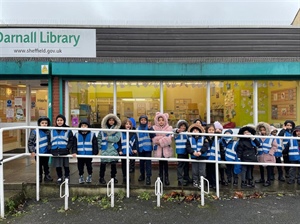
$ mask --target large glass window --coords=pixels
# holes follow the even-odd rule
[[[146,114],[152,122],[157,111],[161,111],[169,113],[170,123],[174,127],[179,119],[184,119],[191,123],[198,118],[205,122],[210,121],[211,122],[218,121],[227,127],[233,128],[256,122],[263,121],[273,124],[279,127],[286,119],[293,119],[297,124],[297,105],[298,85],[296,81],[258,81],[246,80],[240,81],[230,80],[210,81],[209,86],[207,81],[185,81],[171,80],[162,82],[162,91],[160,81],[125,81],[115,82],[111,81],[79,82],[69,82],[71,122],[73,126],[77,126],[80,119],[85,118],[89,118],[92,125],[99,126],[103,117],[107,114],[116,112],[121,119],[132,117],[138,120],[139,116]]]

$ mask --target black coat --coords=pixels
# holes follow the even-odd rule
[[[243,138],[239,139],[237,147],[237,157],[243,162],[257,162],[257,156],[256,158],[257,152],[257,147],[260,146],[260,142],[256,139],[253,140],[253,141],[249,138]],[[253,142],[256,146],[255,146],[251,143]]]

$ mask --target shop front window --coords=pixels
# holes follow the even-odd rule
[[[283,124],[286,119],[290,119],[297,122],[297,100],[298,90],[296,81],[261,81],[243,80],[244,81],[233,80],[210,81],[209,86],[207,81],[183,81],[162,81],[162,91],[160,81],[125,81],[115,82],[111,81],[79,82],[69,82],[70,104],[71,120],[72,126],[78,126],[78,122],[82,119],[87,119],[96,127],[100,127],[101,121],[106,114],[116,112],[121,120],[132,117],[137,121],[141,115],[146,114],[152,123],[156,112],[161,111],[169,114],[170,125],[175,126],[178,120],[183,119],[192,124],[197,118],[205,122],[209,121],[212,123],[216,121],[220,122],[227,128],[238,128],[244,125],[264,121],[279,127]],[[207,98],[207,92],[211,93]],[[257,105],[253,104],[257,101]],[[207,104],[209,108],[207,112]]]

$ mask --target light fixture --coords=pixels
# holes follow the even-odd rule
[[[25,88],[27,86],[24,84],[18,84],[17,86],[21,88]]]

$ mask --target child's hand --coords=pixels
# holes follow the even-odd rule
[[[120,150],[119,155],[123,155],[123,152],[121,151]]]
[[[31,155],[32,159],[33,158],[36,156],[35,152],[32,152]]]
[[[137,154],[137,150],[133,150],[133,153],[136,154]]]
[[[73,153],[72,156],[74,158],[76,158],[77,154],[75,153]]]

